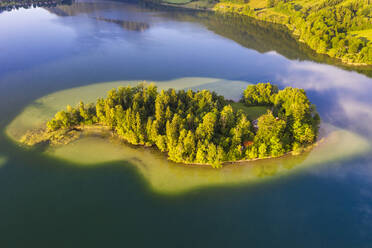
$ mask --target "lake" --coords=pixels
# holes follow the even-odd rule
[[[372,153],[370,147],[372,139],[372,68],[347,67],[325,56],[315,54],[288,34],[284,28],[241,17],[218,16],[211,13],[162,8],[157,6],[108,1],[78,1],[70,5],[18,9],[0,12],[0,247],[7,247],[266,247],[372,247]],[[37,149],[25,149],[12,140],[9,130],[17,119],[17,127],[34,123],[69,102],[74,105],[80,98],[91,100],[113,87],[145,80],[157,82],[161,87],[211,89],[231,99],[238,99],[241,91],[248,83],[271,82],[283,88],[289,86],[305,89],[311,101],[316,105],[326,129],[338,131],[327,147],[296,157],[229,166],[221,170],[184,166],[168,162],[161,154],[153,151],[100,140],[96,137],[89,137],[61,150],[45,151]]]

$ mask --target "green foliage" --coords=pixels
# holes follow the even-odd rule
[[[275,86],[269,83],[259,83],[256,85],[249,85],[244,91],[244,103],[247,105],[255,105],[253,106],[262,105],[271,105],[272,102],[271,97],[278,92],[278,88]]]
[[[309,47],[319,53],[326,54],[340,59],[346,63],[355,63],[372,64],[372,56],[371,52],[372,46],[372,40],[368,36],[358,36],[357,34],[369,33],[367,31],[372,29],[372,4],[370,0],[315,0],[310,4],[305,1],[295,0],[267,0],[267,8],[262,8],[251,10],[248,12],[243,11],[244,7],[249,9],[250,4],[236,4],[229,0],[227,4],[223,1],[215,7],[216,11],[224,13],[234,13],[246,15],[273,22],[287,25],[300,40],[305,42]]]
[[[267,7],[270,8],[274,7],[275,5],[275,0],[267,0]]]
[[[229,102],[233,108],[234,110],[243,112],[249,119],[251,121],[256,119],[267,112],[268,109],[270,109],[270,106],[256,106],[252,105],[248,106],[242,101],[238,102]]]
[[[82,125],[92,125],[97,124],[110,127],[121,138],[132,144],[138,145],[155,146],[162,152],[167,152],[169,159],[176,162],[209,164],[215,167],[220,167],[223,162],[259,158],[280,156],[292,149],[294,143],[305,146],[314,142],[317,134],[318,116],[306,96],[303,90],[289,88],[279,91],[277,87],[269,83],[246,87],[241,103],[251,107],[263,104],[269,106],[270,110],[265,114],[258,118],[258,128],[254,128],[250,121],[250,115],[239,109],[235,110],[223,97],[207,90],[199,91],[177,91],[173,89],[158,91],[156,86],[152,84],[147,86],[140,84],[136,87],[122,87],[108,91],[107,97],[98,99],[95,105],[87,105],[82,102],[75,108],[68,106],[66,111],[60,111],[47,123],[47,127],[50,132],[58,130],[67,130]]]
[[[54,1],[48,0],[37,0],[39,1],[31,0],[1,0],[0,3],[0,13],[4,10],[8,11],[12,9],[24,8],[39,7],[54,7],[57,5],[70,5],[75,1],[73,0],[52,0]]]
[[[163,0],[163,2],[174,4],[185,4],[191,2],[191,0]]]
[[[371,5],[360,2],[352,2],[348,4],[337,4],[341,1],[325,1],[323,5],[316,7],[316,10],[310,10],[304,15],[302,19],[294,20],[294,24],[301,28],[300,38],[304,40],[310,47],[319,52],[324,53],[330,53],[334,56],[349,62],[360,62],[370,64],[372,63],[372,58],[366,53],[361,53],[362,48],[371,47],[372,45],[370,41],[368,42],[360,38],[354,37],[351,32],[354,31],[368,29],[372,28],[372,23],[370,13]]]
[[[251,148],[247,154],[248,158],[252,158],[258,152],[259,157],[273,156],[274,157],[282,155],[287,152],[293,150],[294,146],[304,147],[313,143],[316,139],[318,132],[320,119],[314,107],[308,99],[304,90],[290,87],[288,87],[280,91],[274,90],[271,95],[267,95],[265,103],[273,108],[266,114],[259,117],[257,122],[258,130],[254,138],[254,144],[255,148]],[[264,85],[260,84],[256,86],[248,86],[245,92],[243,100],[246,104],[251,104],[252,99],[264,99],[261,92],[263,88],[270,89],[271,84],[269,83]],[[248,95],[250,93],[255,95]]]

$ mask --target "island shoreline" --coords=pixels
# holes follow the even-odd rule
[[[28,144],[24,140],[26,136],[33,135],[37,135],[41,132],[48,132],[46,129],[40,128],[34,130],[30,130],[22,136],[20,144],[27,148],[46,144],[52,147],[57,147],[70,144],[76,141],[85,137],[95,137],[111,139],[113,138],[121,142],[121,144],[127,145],[138,148],[148,149],[152,149],[158,153],[163,155],[166,160],[170,161],[179,165],[190,166],[199,166],[203,167],[206,166],[214,168],[212,164],[206,163],[197,163],[177,162],[170,159],[167,152],[163,152],[157,149],[155,145],[137,144],[131,144],[129,141],[115,133],[110,127],[100,124],[96,124],[92,125],[78,125],[62,131],[66,133],[73,131],[77,131],[79,135],[67,140],[67,142],[55,143],[44,142],[40,142],[35,144]],[[232,161],[225,161],[221,163],[222,167],[221,168],[226,166],[231,165],[246,163],[265,160],[276,159],[285,157],[290,156],[298,156],[310,151],[315,147],[316,147],[326,141],[326,137],[319,137],[314,143],[304,148],[299,152],[290,151],[280,156],[274,157],[271,156],[262,158],[248,159]]]

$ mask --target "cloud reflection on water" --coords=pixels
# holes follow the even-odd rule
[[[351,92],[361,93],[366,92],[366,87],[371,88],[372,79],[356,72],[346,71],[330,65],[318,64],[311,62],[304,62],[292,61],[287,68],[287,74],[278,76],[278,79],[285,84],[292,85],[308,90],[314,90],[319,92],[329,90],[348,90],[347,94]]]
[[[354,98],[354,99],[353,99],[344,98],[340,99],[339,104],[341,107],[343,111],[344,115],[349,120],[347,122],[351,124],[350,129],[358,129],[362,131],[366,131],[369,133],[367,134],[372,134],[372,108],[371,104],[366,103],[358,100]]]
[[[314,97],[321,96],[320,99],[325,99],[323,104],[318,104],[322,117],[333,124],[338,124],[350,130],[357,131],[362,134],[372,137],[372,110],[372,101],[370,97],[370,92],[372,92],[372,79],[364,75],[354,72],[347,71],[331,66],[309,62],[298,62],[292,61],[288,67],[287,71],[277,76],[277,80],[281,82],[286,86],[292,86],[305,89]]]
[[[372,130],[372,98],[369,96],[372,91],[372,79],[359,73],[347,71],[331,66],[312,63],[313,62],[296,62],[292,61],[289,65],[286,72],[283,72],[276,78],[287,86],[292,86],[302,88],[308,91],[321,99],[327,98],[326,103],[320,104],[318,107],[322,108],[321,114],[323,119],[327,119],[332,123],[338,123],[348,130],[357,132],[365,137],[371,144]],[[360,219],[364,228],[360,228],[360,235],[367,237],[371,234],[365,230],[371,230],[372,226],[372,194],[370,190],[372,179],[372,169],[371,156],[367,155],[364,159],[362,157],[360,162],[353,161],[348,163],[340,162],[335,162],[339,165],[334,167],[334,164],[328,164],[321,167],[312,167],[307,171],[318,177],[326,177],[328,181],[331,178],[337,182],[351,182],[352,178],[358,178],[358,184],[357,191],[354,195],[357,202],[355,206],[357,218]]]

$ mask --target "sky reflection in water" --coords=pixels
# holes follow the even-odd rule
[[[216,26],[213,18],[196,16],[192,14],[147,10],[135,6],[107,1],[100,3],[80,2],[71,6],[64,6],[50,9],[40,8],[0,13],[0,112],[0,149],[2,156],[7,158],[0,171],[0,188],[2,199],[0,231],[7,237],[23,235],[23,239],[17,237],[18,247],[25,247],[42,232],[44,239],[59,240],[58,232],[51,232],[56,223],[72,232],[69,237],[86,229],[90,236],[104,237],[113,242],[109,226],[119,230],[125,229],[132,245],[142,242],[135,233],[154,233],[154,237],[162,237],[156,230],[168,231],[170,239],[182,240],[185,232],[199,242],[207,237],[219,237],[208,240],[214,247],[225,245],[268,247],[274,242],[292,247],[351,247],[368,247],[372,242],[370,235],[372,231],[372,196],[369,192],[372,186],[372,159],[370,154],[343,161],[329,163],[307,168],[306,173],[254,187],[247,187],[225,190],[196,191],[177,199],[152,199],[129,169],[110,166],[106,169],[76,169],[17,147],[4,136],[5,127],[27,106],[36,99],[53,92],[94,83],[127,80],[161,81],[186,77],[209,77],[250,82],[271,81],[283,87],[292,86],[306,89],[312,102],[316,104],[323,120],[328,123],[355,132],[370,141],[372,136],[372,99],[368,96],[372,90],[372,79],[359,73],[320,63],[311,62],[291,40],[282,40],[276,45],[274,36],[258,37],[258,33],[245,33],[227,26],[223,29],[223,22]],[[85,213],[87,205],[95,216],[106,216],[105,229],[94,235],[99,225],[90,225],[90,218],[81,224],[71,225],[77,219],[68,215]],[[186,230],[175,233],[174,223],[168,219],[173,216]],[[79,237],[73,241],[74,246],[84,247],[86,239]],[[264,47],[263,53],[241,46]],[[232,96],[238,97],[224,85],[223,91]],[[133,209],[128,216],[123,209]],[[121,220],[117,225],[107,220]],[[118,245],[128,244],[119,238]],[[72,208],[77,211],[70,213],[63,212]],[[161,229],[153,224],[164,223]],[[117,23],[107,20],[119,20],[123,23]],[[92,242],[89,246],[94,247],[98,242]],[[127,230],[123,223],[130,223]],[[220,228],[209,230],[211,226]],[[204,220],[197,223],[191,220]],[[39,198],[30,199],[31,195]],[[280,47],[281,42],[287,46]]]
[[[197,22],[198,18],[190,14],[194,22],[179,22],[178,18],[172,19],[162,12],[144,10],[131,5],[119,4],[113,2],[97,3],[82,2],[71,6],[62,6],[48,9],[42,8],[5,12],[0,15],[0,29],[8,35],[0,36],[0,48],[14,47],[0,54],[0,61],[7,61],[6,66],[0,69],[0,88],[3,95],[0,102],[13,103],[7,96],[12,95],[12,99],[23,98],[27,103],[52,91],[98,82],[118,80],[142,80],[157,81],[167,79],[180,78],[184,76],[204,76],[240,80],[250,82],[271,81],[280,85],[298,87],[306,89],[311,99],[317,106],[323,120],[334,125],[351,130],[368,137],[372,137],[372,129],[369,124],[372,120],[371,101],[368,95],[371,90],[372,79],[361,74],[343,70],[333,66],[306,61],[290,61],[273,50],[262,54],[254,50],[244,49],[234,41],[212,34],[220,30],[207,29]],[[131,30],[122,26],[126,22],[147,24],[147,29]],[[230,92],[228,86],[224,90],[228,96],[235,99],[240,98],[238,94]],[[15,103],[15,109],[21,110],[25,106],[20,99],[19,104]],[[30,93],[22,98],[24,92],[17,90],[21,87]],[[113,23],[112,20],[121,21],[121,24]],[[10,116],[16,116],[13,110]],[[25,46],[24,39],[28,41]]]
[[[5,52],[0,54],[0,61],[6,61],[5,66],[0,68],[0,84],[1,106],[12,104],[17,111],[21,111],[25,104],[50,92],[96,82],[120,80],[144,80],[155,81],[192,76],[204,76],[237,80],[243,80],[248,82],[271,81],[280,85],[298,87],[306,89],[311,99],[317,106],[324,121],[356,132],[367,137],[372,137],[372,129],[369,124],[372,120],[371,101],[368,94],[371,90],[372,79],[356,72],[346,71],[333,66],[306,61],[288,60],[273,50],[262,54],[254,50],[245,49],[233,41],[214,34],[220,30],[207,29],[197,22],[199,18],[190,14],[193,22],[179,22],[179,18],[172,19],[162,12],[154,11],[145,11],[134,6],[111,2],[99,3],[82,2],[71,6],[62,6],[48,9],[42,8],[5,12],[0,15],[0,29],[7,34],[0,37],[0,46]],[[145,29],[128,29],[128,22],[147,24]],[[4,113],[9,113],[9,120],[16,115],[13,109],[3,108]],[[230,92],[227,85],[225,89],[226,94],[236,99],[240,96]],[[26,97],[19,87],[28,92]],[[111,21],[121,21],[120,25]],[[21,99],[18,103],[11,99]]]

